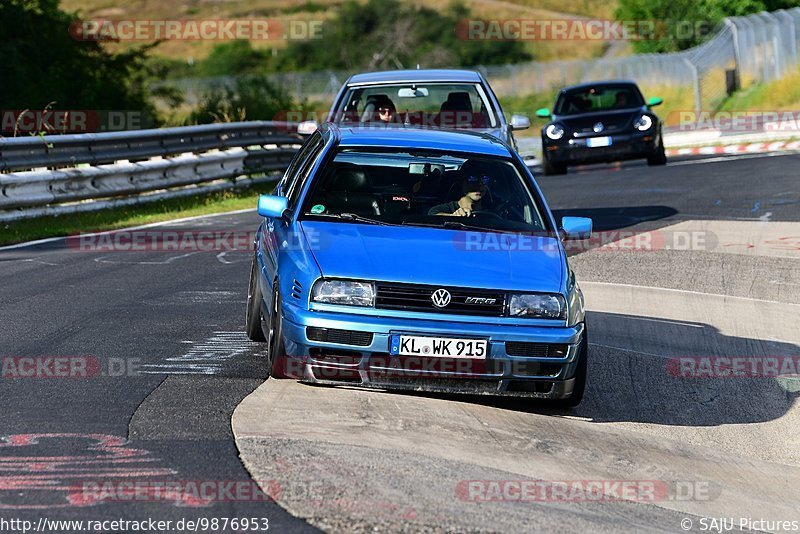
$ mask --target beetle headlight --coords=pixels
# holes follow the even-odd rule
[[[365,282],[342,280],[319,280],[313,287],[311,295],[312,302],[371,307],[374,303],[374,284],[370,282]]]
[[[545,128],[545,133],[549,139],[556,140],[563,138],[564,133],[564,128],[557,124],[551,124]]]
[[[564,297],[559,294],[516,294],[511,296],[509,307],[509,315],[520,317],[554,319],[562,319],[566,318],[566,305]]]
[[[652,118],[648,115],[642,114],[633,124],[636,129],[640,131],[646,131],[652,126],[653,122]]]

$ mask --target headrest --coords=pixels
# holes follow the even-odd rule
[[[472,111],[472,105],[470,97],[467,92],[450,92],[447,99],[441,106],[441,111]]]
[[[366,189],[369,185],[366,174],[363,169],[355,165],[350,164],[337,168],[334,172],[331,191],[358,191]]]

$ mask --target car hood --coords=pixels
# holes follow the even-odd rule
[[[565,260],[558,240],[550,237],[537,237],[489,232],[468,232],[433,228],[388,226],[338,222],[305,221],[301,224],[309,246],[324,276],[408,283],[523,291],[560,292],[563,286]]]

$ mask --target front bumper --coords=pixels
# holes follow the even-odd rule
[[[611,135],[611,145],[604,147],[587,147],[587,137],[564,140],[557,142],[543,138],[543,148],[545,157],[552,163],[557,164],[575,165],[591,163],[596,163],[645,158],[654,153],[659,145],[659,135],[652,132],[638,132],[622,134]]]
[[[286,360],[277,364],[281,375],[312,383],[442,392],[535,397],[556,399],[569,397],[572,393],[584,329],[583,323],[573,326],[531,326],[516,324],[492,324],[460,321],[389,317],[305,310],[285,301],[283,326]],[[487,359],[393,356],[389,354],[390,335],[397,333],[483,339],[488,341]],[[316,341],[309,336],[309,327],[359,332],[359,344]],[[547,354],[534,356],[509,355],[506,342],[516,343],[517,353],[520,347],[542,349]]]

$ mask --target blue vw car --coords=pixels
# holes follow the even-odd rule
[[[509,146],[491,135],[450,130],[344,128],[327,123],[305,141],[272,194],[260,196],[257,209],[262,218],[256,239],[249,286],[246,319],[248,337],[268,344],[270,375],[311,383],[546,398],[566,407],[580,403],[586,383],[588,346],[583,297],[567,259],[562,240],[587,238],[591,232],[591,219],[564,217],[558,226],[528,168]]]

